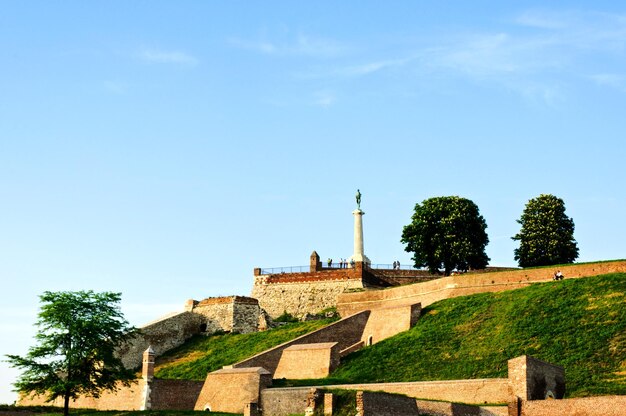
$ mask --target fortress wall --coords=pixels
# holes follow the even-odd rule
[[[444,416],[498,416],[510,416],[507,406],[479,406],[445,402],[415,399],[420,412],[423,412],[429,415]]]
[[[611,416],[623,416],[626,408],[626,396],[599,396],[595,397],[579,398],[557,400],[546,400],[522,401],[521,406],[521,414],[518,416],[551,416],[558,415]]]
[[[469,274],[450,276],[428,282],[381,290],[372,290],[355,293],[344,293],[339,296],[337,308],[341,315],[345,316],[363,310],[387,306],[395,306],[419,303],[424,307],[434,302],[448,298],[486,292],[496,292],[515,289],[527,286],[533,283],[552,281],[554,271],[560,269],[566,278],[576,278],[618,272],[626,272],[626,261],[616,261],[612,262],[568,265],[551,268],[525,269],[477,274]]]
[[[151,410],[193,410],[204,383],[201,381],[179,380],[169,380],[153,379],[150,385],[151,391],[150,398],[151,406]]]
[[[149,383],[150,389],[150,398],[151,410],[193,410],[201,389],[204,383],[200,381],[174,380],[166,380],[154,379]],[[99,398],[87,397],[83,396],[70,402],[70,408],[84,408],[100,410],[116,410],[125,411],[140,410],[144,402],[144,390],[147,383],[142,379],[138,379],[137,382],[128,387],[118,384],[118,390],[114,392],[102,392]],[[20,398],[19,405],[24,406],[32,406],[47,405],[63,407],[63,398],[58,398],[51,402],[45,402],[45,396],[35,395]]]
[[[311,387],[297,387],[295,388],[273,388],[261,390],[260,405],[265,415],[278,416],[286,416],[299,414],[303,414],[307,404],[307,399],[311,391]]]
[[[86,408],[100,410],[123,410],[127,411],[140,409],[143,403],[143,390],[145,386],[145,381],[140,379],[129,387],[118,384],[118,390],[114,392],[106,391],[102,392],[99,398],[87,397],[80,397],[75,400],[70,401],[70,408]],[[18,404],[21,406],[51,406],[64,407],[63,398],[58,398],[51,402],[46,402],[46,397],[42,395],[31,395],[18,398]]]
[[[291,346],[283,350],[280,360],[274,375],[276,379],[284,378],[289,379],[314,379],[327,377],[339,364],[340,351],[336,342],[329,342],[327,343],[303,344]]]
[[[314,273],[308,277],[295,278],[292,274],[281,276],[279,281],[272,280],[270,285],[267,279],[273,279],[273,277],[261,276],[256,276],[251,296],[258,299],[260,307],[266,311],[271,317],[277,317],[287,312],[296,317],[301,317],[308,313],[316,313],[328,308],[336,306],[340,294],[347,290],[352,289],[363,288],[362,278],[355,279],[349,278],[350,274],[337,270]],[[323,280],[319,276],[324,276]]]
[[[413,415],[418,416],[422,413],[419,410],[415,399],[410,397],[380,392],[359,391],[356,395],[356,404],[357,416],[375,415],[398,416],[409,416]]]
[[[142,353],[151,345],[157,357],[158,356],[171,349],[181,345],[192,336],[200,332],[200,326],[202,322],[200,315],[186,311],[169,316],[140,328],[141,333],[133,338],[118,349],[118,353],[121,357],[123,363],[126,368],[136,368],[140,366],[142,362]]]
[[[233,305],[233,321],[232,332],[239,333],[244,333],[257,332],[259,328],[259,322],[261,310],[257,299],[245,298],[243,299],[250,299],[250,301],[236,301]]]
[[[215,412],[243,413],[247,403],[258,403],[258,401],[261,389],[265,388],[271,384],[271,376],[264,368],[254,368],[230,369],[217,370],[208,374],[206,378],[194,407],[194,410],[202,411],[207,410]]]
[[[340,351],[360,342],[362,335],[370,313],[369,311],[364,311],[358,314],[345,318],[330,325],[299,337],[295,339],[270,349],[238,363],[232,365],[233,368],[261,367],[274,374],[279,363],[284,349],[293,345],[332,342],[337,342]]]
[[[508,361],[508,376],[510,380],[512,395],[523,400],[542,400],[550,398],[557,399],[561,399],[564,397],[566,388],[565,383],[565,372],[563,367],[548,363],[530,356],[524,355]]]
[[[372,275],[382,286],[399,286],[414,283],[424,282],[440,278],[442,276],[430,274],[427,270],[405,270],[383,269],[368,269],[367,273]]]
[[[220,297],[218,298],[208,298],[199,302],[193,306],[192,312],[201,316],[203,324],[206,324],[206,332],[210,333],[218,331],[230,331],[233,325],[233,302],[232,297]]]
[[[198,302],[194,301],[188,301],[188,310],[203,317],[203,323],[206,324],[206,332],[210,333],[218,331],[231,331],[241,333],[256,332],[258,328],[260,309],[257,299],[241,296],[230,296],[228,297],[221,297],[207,298]]]
[[[510,398],[509,385],[509,379],[486,379],[439,381],[393,383],[373,383],[320,386],[314,387],[320,389],[338,389],[381,392],[400,394],[413,398],[459,402],[471,404],[500,403],[507,403]],[[305,396],[304,392],[310,391],[312,387],[300,387],[298,388],[275,388],[263,390],[261,396],[261,402],[264,406],[278,400],[287,402],[292,401],[299,404]],[[290,411],[294,408],[290,406]]]
[[[365,345],[373,344],[404,331],[409,330],[416,323],[419,318],[422,307],[418,304],[396,307],[392,307],[380,308],[371,310],[370,316],[363,332],[362,340]]]

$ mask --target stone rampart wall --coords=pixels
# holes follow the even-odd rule
[[[129,387],[125,387],[119,384],[118,390],[114,392],[108,391],[103,391],[99,398],[87,397],[80,397],[70,402],[70,408],[86,408],[100,410],[121,410],[126,411],[139,410],[143,403],[143,391],[146,383],[140,379]],[[63,407],[63,398],[58,398],[51,402],[46,402],[46,397],[42,395],[30,395],[21,397],[18,401],[19,406],[52,406]]]
[[[521,416],[553,416],[557,415],[586,416],[623,416],[626,412],[626,396],[599,396],[597,397],[578,398],[558,400],[548,400],[526,401],[521,404]]]
[[[265,389],[261,391],[260,404],[265,416],[286,416],[298,414],[303,414],[307,404],[307,398],[311,389],[310,387],[299,387],[295,388]]]
[[[203,382],[198,381],[153,379],[149,384],[149,404],[151,410],[193,410],[202,386]],[[84,396],[70,402],[70,408],[84,408],[100,410],[115,410],[124,411],[141,410],[144,403],[146,382],[142,379],[138,379],[137,382],[128,387],[118,384],[118,390],[114,392],[106,391],[101,393],[100,397],[96,398]],[[19,404],[23,406],[49,405],[63,407],[63,399],[59,398],[52,402],[46,402],[44,396],[36,395],[34,396],[25,396],[19,400]]]
[[[367,269],[367,273],[372,275],[375,280],[378,280],[379,285],[384,286],[399,286],[414,283],[424,282],[440,278],[440,275],[433,275],[424,270],[404,270],[382,269]]]
[[[324,269],[310,272],[288,273],[265,275],[255,276],[255,283],[258,282],[265,284],[294,283],[303,282],[319,282],[335,280],[360,280],[362,275],[362,267],[355,268],[333,269]]]
[[[283,350],[293,345],[333,342],[337,342],[340,351],[349,347],[360,341],[370,313],[368,310],[361,313],[345,318],[330,325],[299,337],[295,339],[270,349],[238,363],[232,365],[234,368],[257,367],[261,367],[274,374],[282,355]]]
[[[370,345],[409,329],[414,326],[419,318],[422,307],[418,304],[396,307],[380,308],[371,310],[370,316],[363,332],[362,342],[366,345]]]
[[[283,351],[274,375],[275,379],[285,378],[288,379],[315,379],[327,377],[339,364],[339,355],[340,351],[336,342],[328,343],[304,344],[295,345],[285,348]]]
[[[200,332],[202,321],[200,315],[189,312],[183,312],[169,316],[140,328],[141,333],[125,344],[120,347],[118,351],[123,363],[126,368],[137,368],[141,365],[143,352],[151,345],[157,357],[158,356],[171,349],[181,345],[192,336]]]
[[[319,387],[330,389],[344,389],[362,391],[379,391],[400,394],[415,398],[460,402],[469,404],[502,403],[507,403],[510,397],[509,379],[496,379],[455,380],[439,381],[412,382],[392,383],[373,383],[338,385]]]
[[[530,356],[525,355],[508,361],[508,376],[510,380],[513,396],[526,400],[562,399],[565,394],[565,372],[563,368],[543,361]]]
[[[234,307],[232,302],[227,302],[205,303],[202,300],[198,305],[193,308],[192,312],[201,316],[202,317],[202,321],[206,327],[205,332],[210,333],[218,331],[230,331],[233,326],[233,317]]]
[[[450,276],[427,282],[380,290],[371,290],[353,293],[344,293],[339,296],[337,308],[343,317],[359,311],[381,307],[421,303],[425,307],[437,301],[448,298],[486,292],[496,292],[515,289],[527,286],[533,283],[552,281],[554,271],[559,268],[566,278],[577,278],[617,272],[626,272],[626,261],[616,261],[612,262],[568,265],[552,268],[525,269],[477,274],[470,273],[462,275]]]
[[[154,379],[150,384],[151,393],[150,396],[151,410],[193,410],[204,383],[201,381],[179,380],[170,380]]]
[[[255,278],[251,297],[258,299],[260,307],[266,311],[272,317],[277,317],[287,312],[300,318],[308,313],[316,313],[328,308],[336,306],[339,295],[345,291],[351,289],[363,288],[362,279],[349,279],[339,278],[335,280],[326,279],[322,280],[294,279],[285,280],[278,283],[267,284],[262,275]],[[324,275],[332,275],[336,271],[318,272]],[[338,269],[336,275],[342,274]]]
[[[509,414],[507,406],[477,406],[455,403],[421,400],[417,399],[416,402],[420,412],[433,416],[509,416]]]
[[[261,310],[257,299],[251,299],[255,302],[242,302],[236,301],[233,305],[233,325],[231,331],[235,333],[246,333],[257,332],[259,329],[259,322]]]
[[[257,367],[255,368],[231,369],[226,369],[218,370],[208,374],[194,407],[195,410],[209,410],[216,412],[243,413],[246,404],[258,402],[261,389],[265,388],[271,384],[271,375],[264,369]]]
[[[377,415],[396,416],[410,416],[412,415],[419,416],[420,412],[415,399],[409,397],[380,392],[359,391],[356,396],[356,402],[357,416],[373,416]]]

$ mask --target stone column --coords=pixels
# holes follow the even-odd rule
[[[320,258],[317,252],[313,251],[310,257],[310,272],[315,272],[321,270],[321,267]]]
[[[154,377],[155,353],[150,345],[147,350],[143,352],[142,375],[142,379],[143,384],[141,405],[139,410],[151,410],[151,383]]]
[[[364,250],[363,227],[362,222],[362,216],[365,214],[362,210],[358,209],[352,212],[354,216],[354,252],[351,258],[354,262],[358,263],[360,262],[369,264],[370,262],[366,255],[365,257]]]

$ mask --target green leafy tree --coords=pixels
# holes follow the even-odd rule
[[[413,253],[413,259],[416,267],[428,267],[431,273],[437,273],[443,268],[445,275],[449,275],[452,270],[480,269],[486,267],[490,259],[484,251],[489,241],[486,231],[487,226],[476,205],[471,200],[455,196],[447,197],[436,197],[425,200],[420,204],[416,204],[411,224],[404,227],[401,242],[406,244],[405,251]]]
[[[98,397],[102,390],[115,390],[118,381],[127,386],[135,379],[133,371],[125,369],[115,352],[116,347],[135,331],[124,318],[119,307],[120,293],[81,291],[79,292],[45,292],[40,297],[42,303],[37,322],[38,330],[36,337],[37,345],[30,348],[26,356],[8,355],[9,361],[13,366],[24,370],[14,385],[20,393],[34,393],[47,395],[48,402],[60,397],[64,398],[64,415],[68,414],[70,400],[82,395]]]
[[[574,221],[565,214],[565,205],[563,200],[553,195],[542,193],[539,197],[529,200],[518,222],[521,226],[520,232],[511,238],[521,243],[514,251],[514,257],[520,267],[527,267],[571,263],[578,257],[579,251],[574,236]]]

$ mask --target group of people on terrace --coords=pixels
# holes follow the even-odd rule
[[[350,269],[354,267],[355,263],[354,259],[350,259],[349,261],[346,259],[340,258],[339,265],[338,269],[339,268],[341,269],[348,268],[348,264],[350,265]],[[332,258],[328,258],[327,262],[328,268],[332,268],[333,266],[333,260]]]

